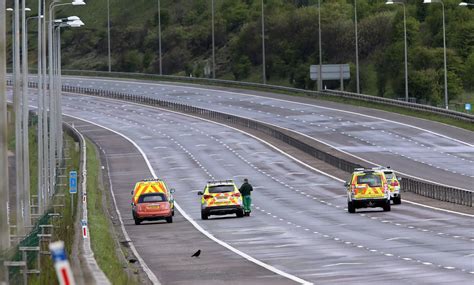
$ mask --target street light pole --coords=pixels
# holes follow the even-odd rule
[[[8,164],[7,139],[7,105],[6,84],[6,80],[0,80],[0,178],[0,197],[2,197],[0,204],[0,262],[3,263],[3,253],[7,251],[10,246],[10,226],[8,222],[9,187]],[[5,0],[0,0],[0,78],[5,79],[6,77],[6,20]],[[8,272],[5,266],[1,266],[0,271],[0,282],[6,281],[6,279]]]
[[[159,72],[160,76],[163,75],[162,72],[162,54],[161,37],[161,9],[160,0],[158,0],[158,29],[159,47]]]
[[[319,55],[319,69],[318,86],[318,90],[321,91],[322,89],[322,52],[321,33],[321,0],[318,0],[318,35]]]
[[[405,70],[405,100],[407,103],[409,99],[408,86],[408,73],[407,52],[407,40],[406,19],[406,6],[404,1],[402,0],[390,0],[385,3],[389,5],[395,4],[399,4],[403,6],[403,11],[404,31],[404,50]]]
[[[24,199],[23,171],[24,169],[23,164],[22,128],[21,119],[22,121],[22,94],[21,96],[22,79],[20,71],[20,24],[20,5],[19,0],[15,0],[14,3],[14,42],[15,46],[14,53],[14,85],[13,100],[15,116],[15,148],[16,170],[16,194],[17,192],[16,201],[16,217],[17,235],[20,236],[24,235],[24,208],[25,210]]]
[[[261,0],[261,25],[262,33],[261,31],[262,37],[262,70],[263,80],[263,84],[266,84],[266,69],[265,50],[265,30],[264,11],[264,0]]]
[[[355,27],[355,43],[356,63],[356,91],[359,95],[360,93],[360,86],[359,67],[358,48],[358,26],[357,21],[358,23],[357,16],[357,0],[354,0],[354,15],[355,19],[354,23]]]
[[[11,16],[11,28],[12,42],[11,46],[12,46],[11,50],[12,54],[11,53],[12,59],[12,75],[13,86],[14,84],[14,80],[15,80],[14,76],[15,72],[15,22],[14,9],[12,8],[7,8],[6,11],[8,11],[12,13]]]
[[[211,0],[211,4],[212,24],[212,69],[213,79],[217,78],[215,76],[215,27],[214,29],[215,23],[215,18],[214,20],[215,14],[215,5],[214,1],[216,0]]]
[[[50,122],[49,127],[50,131],[49,142],[49,183],[50,197],[54,194],[56,186],[56,164],[60,155],[62,154],[62,114],[60,113],[61,109],[58,105],[61,100],[61,86],[57,86],[57,79],[55,83],[54,72],[55,62],[53,62],[53,50],[57,47],[54,45],[53,30],[54,9],[57,7],[67,5],[85,5],[84,0],[73,0],[73,2],[67,3],[58,3],[53,1],[49,6],[48,47],[49,46],[48,50],[49,76],[49,92]]]
[[[445,22],[445,10],[444,3],[440,0],[424,0],[423,4],[424,3],[427,4],[436,3],[440,3],[442,7],[442,11],[443,29],[443,45],[444,65],[444,81],[445,109],[449,109],[448,89],[447,80],[447,64],[446,47],[446,43]]]
[[[22,94],[22,131],[23,139],[22,137],[23,153],[23,186],[24,190],[23,199],[24,225],[29,228],[31,224],[30,191],[30,177],[29,154],[29,111],[28,88],[28,53],[27,40],[26,17],[26,1],[24,0],[22,3],[22,55]]]
[[[38,145],[38,181],[37,190],[38,214],[42,214],[44,205],[44,190],[45,184],[44,157],[43,124],[44,102],[43,83],[42,60],[42,50],[43,46],[42,41],[43,34],[42,33],[43,29],[42,25],[44,16],[43,8],[41,0],[38,0],[38,43],[37,66],[38,100],[38,139],[37,137]]]
[[[45,16],[41,24],[41,67],[42,81],[41,83],[43,88],[42,95],[43,107],[42,111],[43,115],[43,119],[42,123],[43,127],[43,150],[42,154],[43,158],[43,169],[44,173],[43,180],[44,181],[43,186],[42,201],[43,199],[44,208],[46,208],[49,203],[48,195],[50,187],[49,184],[49,177],[50,173],[49,162],[49,134],[50,128],[48,124],[49,120],[48,119],[49,114],[48,107],[49,106],[47,68],[47,47],[46,15],[46,0],[38,0],[42,2],[42,14]]]
[[[107,23],[108,49],[108,71],[111,72],[111,46],[110,29],[110,0],[107,0]]]

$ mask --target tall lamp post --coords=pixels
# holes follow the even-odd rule
[[[262,33],[261,31],[262,37],[262,70],[263,80],[263,84],[266,84],[266,69],[265,50],[265,30],[264,11],[264,0],[261,0],[261,27]]]
[[[55,31],[56,35],[55,38],[56,42],[55,45],[56,47],[54,51],[55,53],[54,58],[56,59],[55,62],[56,67],[54,72],[56,75],[56,84],[57,92],[60,93],[62,84],[61,75],[61,39],[60,34],[62,26],[63,27],[79,28],[85,24],[76,16],[71,16],[65,19],[55,20]],[[58,96],[59,101],[59,105],[62,104],[60,100],[62,96]],[[62,117],[60,111],[59,113],[60,118]],[[62,124],[62,120],[60,120],[61,126]],[[61,108],[58,109],[61,110]]]
[[[215,78],[215,27],[214,29],[215,25],[215,0],[211,0],[211,5],[212,23],[212,74],[214,80]]]
[[[108,47],[108,71],[111,72],[111,46],[110,29],[110,0],[107,0],[107,29]]]
[[[321,0],[318,0],[318,35],[319,55],[319,69],[318,86],[318,90],[321,91],[322,89],[322,52],[321,33]]]
[[[29,163],[25,166],[24,157],[23,131],[28,131],[28,128],[24,129],[24,124],[22,124],[23,117],[23,105],[28,102],[23,101],[23,77],[21,74],[21,67],[20,50],[21,46],[20,41],[20,9],[22,17],[25,18],[26,8],[23,1],[21,7],[19,0],[15,0],[13,9],[14,19],[14,51],[13,53],[14,71],[13,75],[14,79],[13,101],[15,116],[15,143],[16,187],[17,197],[16,201],[17,211],[17,218],[16,223],[18,236],[23,236],[25,232],[25,225],[29,225],[29,196],[25,195],[27,190],[25,184],[26,180],[30,178],[24,173],[25,167],[29,167]],[[24,32],[24,21],[22,21],[21,24]]]
[[[54,78],[53,47],[54,42],[53,33],[53,29],[54,9],[60,6],[69,5],[78,6],[87,4],[81,0],[75,0],[69,3],[62,3],[52,2],[49,7],[48,46],[49,85],[49,92],[50,122],[49,127],[50,131],[49,142],[49,194],[50,198],[54,193],[55,189],[56,171],[56,159],[61,155],[62,149],[62,130],[59,126],[62,118],[60,113],[60,106],[58,105],[61,100],[58,96],[61,96],[61,92],[57,92],[60,94],[55,94],[54,90],[56,89]]]
[[[445,103],[445,109],[449,109],[448,100],[448,95],[447,74],[447,69],[446,48],[446,43],[445,22],[445,10],[444,3],[440,0],[424,0],[423,4],[440,3],[442,7],[443,32],[443,43],[444,63],[444,83]]]
[[[6,8],[6,11],[11,12],[12,12],[11,26],[12,32],[11,30],[12,36],[12,74],[14,74],[14,69],[15,63],[14,65],[15,56],[14,58],[15,44],[15,26],[14,10],[13,8]],[[32,9],[28,8],[25,8],[25,11],[29,12]]]
[[[8,221],[8,197],[9,193],[8,164],[7,141],[7,107],[6,84],[6,80],[1,80],[0,83],[0,178],[0,197],[3,197],[0,203],[0,252],[6,252],[10,246],[10,227]],[[5,18],[6,20],[5,0],[0,0],[0,78],[5,79],[6,77],[6,36],[6,25]],[[6,281],[8,270],[3,265],[0,269],[0,282]],[[4,261],[0,255],[0,263]]]
[[[354,0],[354,15],[355,35],[355,43],[356,63],[356,90],[359,95],[360,91],[360,86],[359,67],[358,48],[358,26],[357,21],[358,23],[357,16],[357,0]]]
[[[158,7],[158,26],[159,50],[159,72],[160,76],[163,75],[162,72],[162,55],[161,36],[161,7],[160,0],[157,1]]]
[[[405,70],[405,100],[407,103],[409,98],[408,87],[408,73],[407,52],[407,40],[406,19],[406,6],[404,0],[389,0],[385,3],[388,5],[398,4],[403,6],[403,11],[404,31],[404,50]]]
[[[31,224],[31,214],[30,207],[31,203],[30,198],[30,169],[29,146],[29,130],[28,125],[29,121],[28,78],[29,73],[28,58],[28,21],[32,19],[36,19],[41,16],[35,16],[26,18],[23,12],[22,33],[22,75],[23,77],[22,82],[23,86],[22,99],[22,130],[23,160],[23,176],[24,198],[23,196],[25,211],[24,219],[25,221],[25,226],[29,227]]]

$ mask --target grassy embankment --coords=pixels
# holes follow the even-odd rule
[[[49,221],[43,217],[40,221],[45,224],[54,224],[53,236],[52,240],[64,240],[66,248],[69,255],[71,254],[72,245],[74,236],[73,225],[76,207],[71,204],[71,199],[67,187],[67,177],[62,177],[58,183],[59,185],[57,195],[52,200],[51,204],[56,206],[49,208],[48,213],[57,212],[61,214],[61,218],[50,218]],[[30,116],[29,139],[30,179],[30,188],[31,202],[34,204],[38,203],[35,197],[38,192],[38,157],[37,120],[37,116]],[[41,274],[37,276],[35,275],[29,275],[28,284],[57,284],[57,279],[53,265],[49,256],[41,256]],[[69,157],[65,161],[65,173],[69,173],[70,170],[79,170],[79,151],[75,151],[73,138],[65,133],[65,153]],[[8,150],[14,153],[15,149],[15,125],[13,113],[11,119],[8,123]],[[28,246],[38,246],[38,241],[36,235],[38,231],[38,222],[33,229],[33,234],[22,241],[21,245]],[[10,222],[14,225],[16,213],[12,212]],[[9,276],[13,280],[20,277],[16,276]],[[15,253],[16,258],[19,258],[18,253]],[[13,109],[9,107],[9,113]],[[33,263],[32,258],[28,260]]]

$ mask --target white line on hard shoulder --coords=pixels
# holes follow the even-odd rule
[[[237,249],[225,242],[215,237],[210,233],[204,229],[195,221],[181,208],[177,202],[174,203],[179,212],[198,230],[207,237],[215,242],[248,260],[262,267],[286,278],[302,284],[312,284],[312,283],[291,274],[285,272],[261,261]],[[133,140],[121,133],[96,123],[70,115],[68,116],[103,128],[116,134],[121,136],[131,143],[142,155],[153,177],[158,178],[146,155],[142,149]],[[135,248],[134,252],[151,281],[156,284],[160,284],[157,278],[142,259]],[[122,219],[117,207],[116,208],[117,212],[122,225],[122,229],[132,248],[133,244],[125,230]],[[113,194],[113,198],[115,204],[115,198]],[[150,271],[148,272],[144,269],[146,268]]]
[[[267,142],[251,134],[239,129],[220,123],[209,120],[191,115],[163,109],[158,107],[153,106],[149,106],[149,108],[158,109],[163,111],[172,113],[200,120],[219,125],[223,126],[242,133],[255,139],[263,143],[271,148],[295,161],[300,164],[314,171],[340,182],[344,182],[344,180],[334,176],[330,174],[315,168],[278,148]],[[403,201],[416,206],[424,207],[430,209],[448,213],[455,214],[468,217],[474,217],[474,215],[443,209],[422,204],[403,199]],[[103,100],[117,101],[116,100],[104,98],[100,98]],[[134,105],[141,105],[137,103],[128,103]],[[83,96],[93,97],[94,96],[84,95]],[[434,183],[428,180],[424,180],[430,182]]]
[[[152,283],[157,285],[161,284],[156,276],[147,265],[142,258],[136,249],[127,232],[125,228],[123,220],[120,212],[118,208],[116,198],[113,189],[113,184],[111,180],[110,169],[109,165],[108,160],[106,160],[107,168],[107,173],[109,180],[109,185],[111,194],[116,212],[120,222],[122,231],[124,235],[125,239],[128,243],[132,251],[139,261],[140,265],[145,272]],[[98,124],[69,115],[69,117],[88,122],[97,126],[106,128]],[[113,130],[107,129],[111,131]]]

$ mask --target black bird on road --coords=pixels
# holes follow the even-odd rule
[[[201,250],[198,250],[198,251],[194,253],[191,257],[199,257],[201,253]]]

